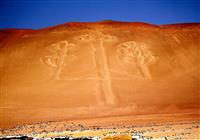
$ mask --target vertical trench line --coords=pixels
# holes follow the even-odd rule
[[[140,68],[145,78],[150,79],[152,79],[148,66],[145,64],[139,64],[139,68]]]
[[[101,68],[102,85],[103,91],[105,98],[107,104],[115,104],[115,99],[112,88],[111,79],[111,78],[108,66],[107,58],[105,52],[105,50],[103,46],[103,40],[101,37],[99,40],[99,47],[101,62],[103,62],[99,65],[102,65]]]
[[[150,70],[148,66],[149,65],[145,63],[147,63],[153,60],[151,60],[152,56],[151,58],[152,55],[148,48],[146,48],[143,46],[138,46],[141,47],[141,50],[139,49],[140,54],[136,56],[140,58],[139,60],[140,60],[138,64],[140,69],[141,69],[142,75],[143,73],[144,78],[151,79],[152,79],[152,74],[151,76]],[[144,62],[144,60],[147,54],[148,62]]]
[[[60,80],[60,74],[62,70],[64,63],[68,48],[67,49],[68,43],[65,43],[64,50],[61,56],[61,59],[58,63],[57,67],[55,71],[54,80]]]
[[[103,105],[105,103],[105,99],[103,98],[101,94],[103,93],[102,88],[101,84],[102,85],[101,81],[102,83],[101,79],[101,75],[99,70],[100,68],[100,63],[98,61],[98,55],[97,57],[98,50],[97,52],[98,48],[95,47],[95,43],[93,41],[92,46],[92,47],[96,50],[92,52],[93,54],[93,58],[95,61],[95,69],[97,69],[97,79],[95,80],[96,82],[96,91],[97,91],[95,95],[98,103],[96,104],[99,105]]]

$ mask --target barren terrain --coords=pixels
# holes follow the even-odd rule
[[[143,23],[136,23],[105,21],[104,22],[86,23],[68,23],[52,27],[37,30],[19,29],[0,29],[0,59],[1,65],[0,78],[1,82],[0,86],[1,90],[0,99],[1,106],[0,121],[0,129],[6,129],[31,124],[36,124],[40,122],[59,121],[78,121],[78,123],[90,123],[94,125],[99,122],[106,122],[99,125],[104,126],[114,123],[118,124],[122,123],[126,125],[142,123],[142,124],[160,122],[165,123],[178,121],[199,121],[200,81],[199,67],[200,51],[200,23],[163,25],[159,26]],[[122,117],[117,122],[117,117]]]

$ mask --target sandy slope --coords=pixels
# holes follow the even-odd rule
[[[1,69],[0,73],[1,85],[1,105],[0,122],[1,128],[8,128],[18,125],[49,121],[68,120],[101,117],[103,121],[106,116],[164,114],[181,114],[180,117],[197,120],[199,116],[199,103],[200,99],[199,94],[200,77],[199,72],[200,46],[199,42],[200,34],[200,24],[183,24],[158,26],[142,23],[104,22],[98,22],[96,23],[68,23],[61,25],[38,30],[24,30],[8,29],[0,30],[0,50]],[[174,117],[169,117],[166,121],[173,121]],[[164,121],[167,115],[162,115]],[[150,121],[147,117],[146,122]]]

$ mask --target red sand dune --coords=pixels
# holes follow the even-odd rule
[[[81,119],[88,119],[112,117],[114,121],[116,116],[128,116],[157,114],[182,114],[180,118],[191,119],[198,119],[199,111],[200,91],[199,87],[200,83],[199,66],[200,54],[200,23],[165,25],[159,26],[143,23],[136,23],[104,21],[106,22],[86,23],[68,23],[43,29],[37,30],[4,29],[0,30],[0,53],[1,69],[0,73],[1,85],[1,98],[0,128],[7,128],[24,124],[51,121]],[[173,117],[169,117],[167,121],[173,121]],[[134,121],[134,116],[130,118]],[[148,116],[146,120],[148,123]]]

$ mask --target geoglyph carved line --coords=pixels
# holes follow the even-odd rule
[[[107,104],[111,104],[112,105],[116,104],[116,98],[113,92],[111,78],[108,62],[106,54],[106,51],[104,47],[104,42],[111,41],[111,42],[115,42],[117,38],[117,37],[107,34],[104,34],[100,32],[95,32],[95,36],[96,35],[98,39],[99,45],[97,45],[97,50],[98,48],[97,52],[99,52],[99,55],[102,65],[100,65],[101,75],[103,79],[106,79],[102,81],[103,90],[105,98]]]
[[[62,41],[51,45],[51,49],[52,55],[46,56],[42,58],[43,62],[54,69],[53,72],[52,79],[55,80],[60,80],[60,75],[64,66],[66,65],[66,61],[69,60],[71,61],[75,59],[75,56],[74,55],[70,55],[70,51],[75,48],[75,44],[71,43],[70,43],[67,41]]]
[[[91,44],[92,46],[89,51],[90,51],[92,55],[94,60],[94,64],[96,69],[99,70],[99,66],[100,67],[98,62],[98,58],[96,54],[97,52],[96,46],[97,46],[95,42],[96,42],[96,39],[94,35],[92,34],[86,34],[79,36],[74,39],[79,42],[79,41],[83,42],[87,42]],[[97,73],[97,76],[99,76],[95,78],[92,80],[96,80],[97,81],[96,88],[96,92],[94,93],[97,101],[98,105],[103,105],[105,102],[103,97],[102,96],[102,85],[100,79],[99,73]]]
[[[101,37],[103,38],[102,39],[105,41],[117,41],[117,37],[110,35],[105,35]]]
[[[93,35],[91,34],[83,34],[85,35],[81,35],[75,38],[75,40],[80,41],[94,41],[95,40]]]
[[[156,58],[149,49],[146,45],[147,44],[141,43],[137,43],[134,41],[127,41],[129,42],[125,42],[121,44],[120,44],[117,50],[118,56],[121,61],[128,64],[135,64],[137,68],[138,68],[141,73],[141,75],[145,78],[151,79],[152,77],[152,76],[149,69],[149,65],[154,64],[156,60]]]
[[[110,41],[113,42],[118,40],[119,39],[115,36],[108,34],[104,34],[98,31],[97,31],[93,33],[97,38],[98,36],[98,39],[100,39],[106,42],[106,41]]]
[[[181,44],[180,41],[176,35],[173,35],[174,40],[179,44]]]
[[[107,58],[104,47],[104,42],[107,41],[116,41],[117,37],[109,35],[105,35],[99,32],[94,32],[96,33],[82,35],[75,38],[78,41],[89,41],[93,46],[92,50],[98,70],[99,71],[97,80],[99,84],[97,87],[100,88],[97,90],[102,91],[98,94],[102,94],[105,98],[103,99],[105,103],[110,104],[115,104],[116,102],[115,96],[112,90],[112,86],[110,73],[108,65]],[[76,56],[72,55],[69,54],[70,50],[74,48],[75,44],[70,43],[67,41],[62,41],[51,45],[52,50],[51,48],[52,55],[49,55],[42,58],[43,62],[49,66],[53,68],[53,72],[52,79],[56,80],[60,80],[60,75],[65,65],[65,61],[67,61],[71,58],[75,57]],[[100,96],[96,98],[100,98],[102,95],[98,95]]]
[[[115,104],[116,101],[115,98],[114,94],[112,90],[111,78],[108,65],[107,58],[105,53],[104,44],[102,44],[106,41],[116,41],[117,38],[114,36],[109,35],[105,35],[100,32],[96,31],[95,31],[88,34],[82,35],[76,38],[76,40],[83,41],[88,41],[91,43],[92,43],[93,48],[92,52],[93,52],[96,65],[96,66],[98,70],[98,77],[97,79],[99,84],[97,87],[99,92],[100,91],[102,92],[98,94],[103,94],[105,98],[105,102],[108,104]],[[101,95],[98,96],[101,97]]]

